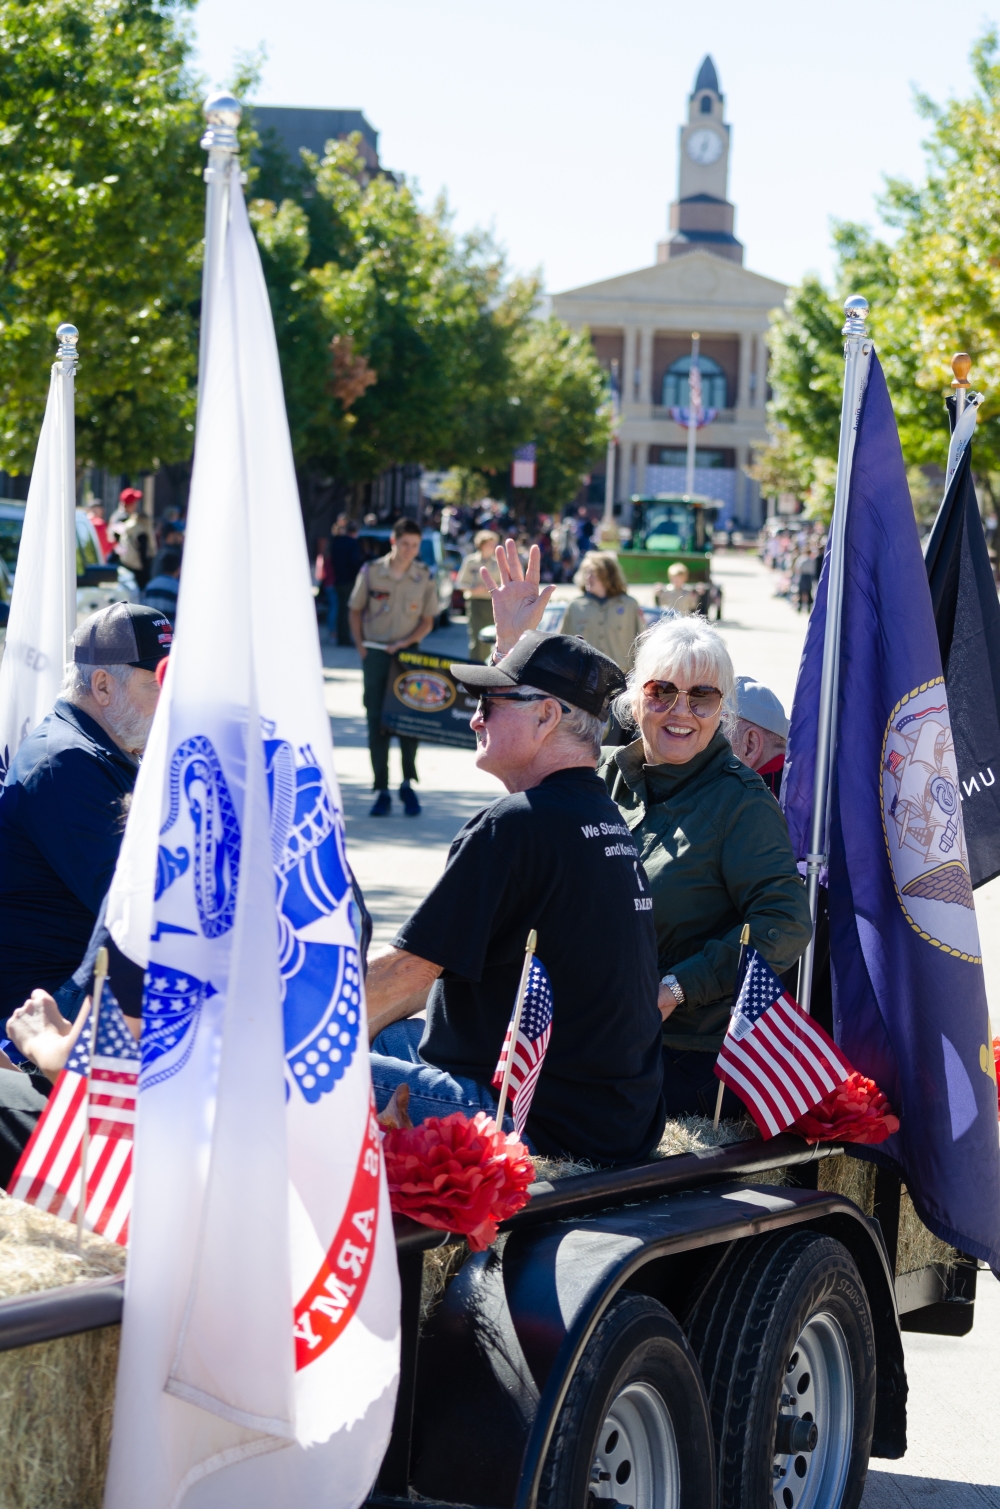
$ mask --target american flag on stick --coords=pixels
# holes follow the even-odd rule
[[[788,1128],[852,1075],[852,1066],[822,1028],[800,1008],[758,952],[752,948],[747,951],[747,966],[714,1073],[743,1100],[765,1140]]]
[[[517,999],[492,1083],[500,1091],[496,1118],[497,1128],[501,1128],[508,1090],[511,1094],[511,1114],[518,1137],[523,1135],[532,1100],[552,1032],[553,1002],[551,983],[544,967],[534,956],[536,933],[532,930],[528,942]]]
[[[84,1227],[126,1246],[132,1197],[132,1155],[140,1050],[112,993],[105,988],[101,1004],[92,1059],[90,1023],[85,1024],[12,1177],[7,1193],[69,1221],[77,1217],[80,1195],[82,1149],[88,1120],[87,1191]],[[90,1079],[88,1119],[88,1068]]]

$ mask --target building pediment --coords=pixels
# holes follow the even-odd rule
[[[621,306],[634,305],[637,318],[643,306],[741,306],[769,310],[781,304],[787,291],[787,285],[753,272],[736,263],[726,261],[710,253],[695,250],[681,257],[588,285],[565,291],[554,296],[554,306],[558,314],[565,305],[596,305]]]

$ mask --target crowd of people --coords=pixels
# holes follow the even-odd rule
[[[779,584],[775,595],[786,596],[799,612],[811,613],[826,544],[826,529],[818,522],[806,522],[790,524],[767,531],[761,549],[761,557],[768,566],[778,574]]]
[[[183,557],[184,523],[176,508],[170,508],[156,524],[144,509],[144,495],[137,487],[126,487],[120,492],[118,508],[106,519],[104,503],[99,499],[91,499],[85,510],[103,555],[103,564],[122,565],[132,574],[140,595],[140,601],[166,615],[173,625],[176,620],[178,591]]]

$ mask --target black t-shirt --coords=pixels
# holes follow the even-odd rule
[[[527,1133],[541,1153],[567,1153],[613,1164],[646,1155],[657,1142],[665,1124],[656,943],[646,877],[622,817],[593,769],[573,768],[553,773],[534,789],[500,799],[466,824],[454,840],[443,877],[395,938],[395,946],[444,967],[430,994],[420,1057],[449,1072],[490,1085],[513,1009],[529,930],[538,930],[537,956],[548,972],[553,992],[553,1031],[527,1123]]]

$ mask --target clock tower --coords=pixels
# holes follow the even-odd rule
[[[669,215],[670,237],[657,245],[657,262],[664,262],[697,249],[743,264],[743,247],[733,233],[735,209],[727,199],[730,128],[723,120],[723,100],[713,59],[707,55],[701,65],[689,103],[689,119],[680,129],[680,151],[677,200],[671,204]]]

